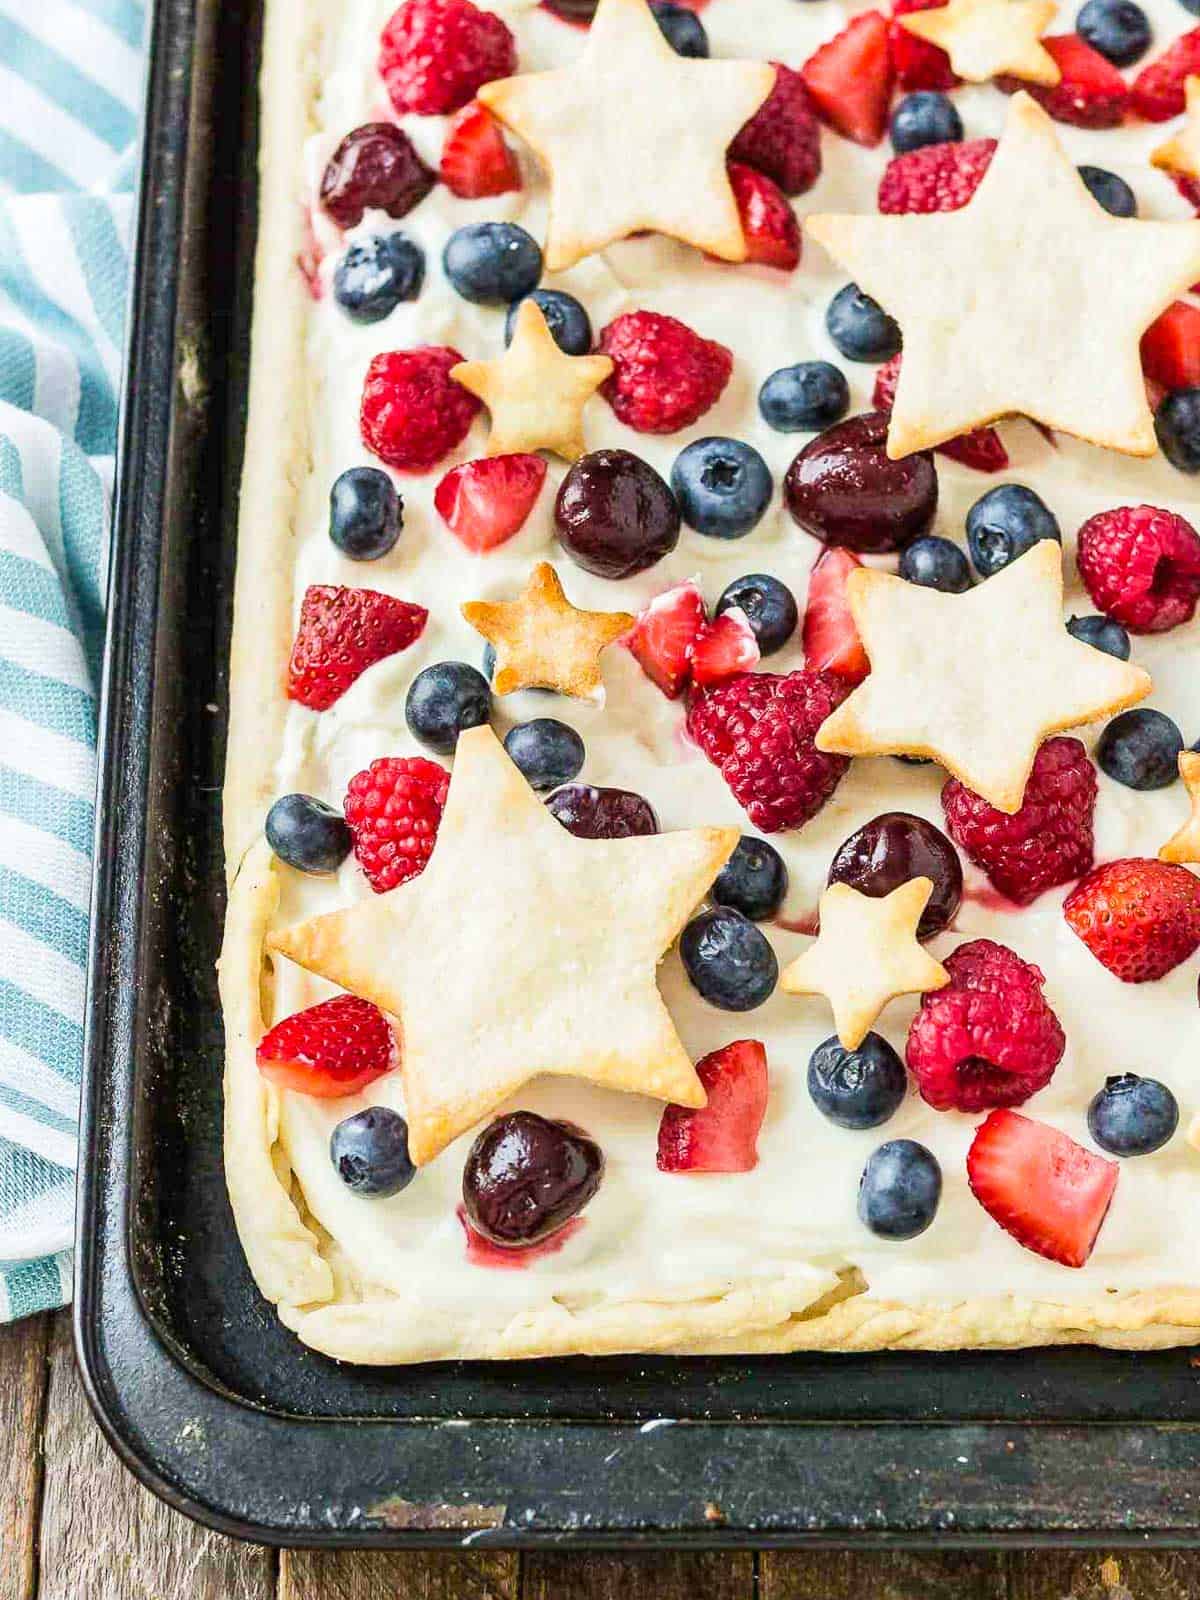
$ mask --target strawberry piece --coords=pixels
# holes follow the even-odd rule
[[[376,893],[386,892],[422,873],[432,853],[449,785],[449,773],[437,763],[421,757],[407,758],[380,758],[351,779],[344,802],[344,812],[351,832],[356,860]]]
[[[904,14],[938,8],[947,0],[893,0],[889,39],[891,58],[898,85],[905,90],[930,90],[945,91],[956,87],[960,81],[954,71],[947,53],[940,47],[911,33],[894,20]]]
[[[892,82],[892,70],[888,44],[889,24],[880,12],[871,10],[858,14],[839,34],[819,47],[801,69],[801,75],[819,114],[835,131],[861,145],[878,145],[886,128]]]
[[[958,210],[969,202],[988,168],[998,142],[993,139],[978,139],[970,141],[930,145],[896,156],[888,163],[880,182],[877,201],[879,210],[887,214],[928,213]]]
[[[987,425],[942,443],[935,448],[947,457],[976,470],[990,472],[1002,470],[1009,465],[1009,457],[997,430]],[[877,371],[873,393],[874,409],[890,414],[893,405],[902,356],[899,352]]]
[[[449,470],[437,485],[434,496],[435,508],[465,548],[477,554],[491,550],[513,537],[526,522],[543,486],[547,470],[545,460],[534,454],[509,454],[469,461]]]
[[[321,1099],[350,1096],[398,1065],[399,1054],[393,1032],[384,1014],[370,1002],[350,995],[341,995],[284,1018],[265,1034],[257,1047],[256,1060],[262,1075],[279,1087]]]
[[[765,1048],[757,1040],[738,1040],[706,1056],[695,1067],[708,1096],[707,1104],[698,1110],[669,1104],[663,1112],[658,1136],[657,1169],[666,1173],[695,1172],[735,1173],[753,1170],[758,1161],[757,1140],[768,1102],[768,1078]]]
[[[1168,391],[1200,384],[1200,308],[1183,301],[1174,301],[1147,329],[1141,340],[1141,360],[1146,377]]]
[[[1133,83],[1130,97],[1132,108],[1137,115],[1152,122],[1166,121],[1185,112],[1185,86],[1188,75],[1200,73],[1200,26],[1181,35],[1159,56],[1139,72]]]
[[[1005,92],[1027,91],[1055,119],[1067,124],[1094,129],[1116,127],[1123,121],[1129,104],[1129,90],[1122,76],[1108,60],[1077,34],[1042,37],[1042,44],[1058,65],[1061,73],[1060,83],[1052,87],[1034,84],[1006,75],[995,80]]]
[[[1094,868],[1067,897],[1062,910],[1069,926],[1104,966],[1124,983],[1153,982],[1165,975],[1200,947],[1200,881],[1182,866],[1147,858],[1125,858]]]
[[[1118,1164],[1094,1154],[1058,1130],[1008,1109],[994,1110],[976,1132],[967,1156],[968,1180],[973,1194],[992,1218],[1022,1246],[1039,1255],[1069,1267],[1082,1267],[1090,1256],[1113,1197],[1119,1174]]]
[[[427,609],[372,589],[313,584],[305,592],[289,665],[287,697],[319,712],[332,706],[368,667],[410,646],[421,635],[428,617]]]
[[[619,315],[602,330],[597,350],[612,359],[615,368],[600,390],[619,419],[638,432],[669,433],[691,425],[717,402],[732,373],[732,354],[723,344],[703,338],[681,320],[656,312],[639,310]]]
[[[679,698],[688,679],[694,645],[706,623],[706,607],[701,593],[695,581],[686,581],[655,597],[639,615],[633,629],[623,640],[647,676],[671,699]]]
[[[771,179],[753,168],[736,162],[729,162],[728,173],[739,214],[750,262],[790,271],[800,263],[802,245],[799,222],[785,195]]]
[[[439,115],[454,112],[471,100],[484,83],[514,74],[518,62],[514,37],[502,18],[465,0],[403,0],[381,32],[378,67],[394,109],[401,114]]]
[[[774,181],[785,195],[796,196],[806,192],[815,183],[821,172],[820,128],[801,74],[777,62],[771,62],[776,71],[776,81],[770,95],[752,119],[742,128],[729,148],[729,159],[756,169]]]
[[[428,471],[464,439],[482,402],[450,377],[450,370],[464,359],[451,347],[429,346],[375,355],[365,376],[360,415],[360,432],[364,445],[393,468],[415,472]]]
[[[471,101],[457,112],[448,125],[440,163],[441,180],[458,197],[471,199],[494,196],[522,188],[520,170],[515,156],[505,140],[499,123],[485,107],[476,101]]]
[[[756,637],[745,613],[741,608],[734,606],[702,626],[693,645],[690,664],[692,681],[702,687],[751,669],[757,665],[761,654]]]
[[[850,683],[858,684],[870,673],[870,663],[855,625],[846,593],[846,581],[850,573],[863,565],[853,553],[840,547],[828,547],[819,558],[810,575],[802,635],[806,666],[815,671],[831,670]]]

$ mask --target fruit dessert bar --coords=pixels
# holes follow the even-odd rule
[[[1200,1339],[1200,1238],[1177,1221],[1200,1203],[1200,1083],[1195,1062],[1200,931],[1200,220],[1200,30],[1189,0],[892,0],[890,11],[826,0],[267,0],[255,326],[239,549],[225,820],[230,899],[223,959],[227,1186],[260,1290],[301,1340],[334,1358],[375,1363],[632,1351],[862,1350],[1084,1342],[1140,1348]]]

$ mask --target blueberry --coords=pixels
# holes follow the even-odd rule
[[[817,360],[803,362],[777,369],[762,384],[758,396],[760,413],[769,426],[780,432],[813,431],[824,429],[845,416],[850,406],[850,390],[844,374],[831,362]]]
[[[985,578],[995,574],[1044,539],[1053,539],[1061,544],[1061,533],[1057,519],[1034,491],[1022,485],[1007,483],[990,490],[974,503],[967,515],[966,529],[971,558],[978,572]]]
[[[1128,67],[1144,53],[1151,43],[1151,28],[1145,12],[1132,0],[1087,0],[1076,16],[1076,31],[1089,45],[1117,67]]]
[[[534,790],[544,792],[570,782],[581,770],[585,757],[584,742],[576,730],[555,718],[538,718],[511,728],[504,740],[504,748]]]
[[[899,565],[900,576],[910,582],[948,593],[962,593],[973,585],[967,558],[962,550],[950,540],[928,534],[914,540],[902,550]]]
[[[405,705],[406,722],[413,736],[428,748],[440,754],[452,754],[459,734],[469,728],[488,723],[491,711],[491,693],[487,681],[478,670],[463,662],[447,661],[434,664],[422,670],[410,686]]]
[[[1132,651],[1128,633],[1120,624],[1104,615],[1072,616],[1066,624],[1068,631],[1076,638],[1121,660],[1128,660]]]
[[[1200,473],[1200,387],[1188,387],[1173,391],[1164,398],[1156,410],[1154,426],[1158,443],[1168,461],[1179,471],[1190,474]]]
[[[781,581],[767,574],[753,573],[744,575],[732,581],[723,592],[716,605],[716,614],[721,615],[732,607],[738,607],[744,612],[755,635],[762,656],[771,655],[785,646],[796,630],[799,618],[797,603],[793,594]]]
[[[1108,1153],[1119,1156],[1137,1156],[1151,1153],[1166,1144],[1175,1133],[1179,1118],[1179,1108],[1174,1094],[1161,1082],[1132,1073],[1106,1077],[1105,1086],[1091,1100],[1087,1114],[1088,1128],[1097,1145]]]
[[[826,315],[826,327],[833,344],[846,359],[860,362],[883,363],[898,353],[901,347],[901,333],[898,325],[874,299],[864,293],[854,282],[843,287],[830,302]]]
[[[400,233],[373,236],[353,244],[345,252],[334,273],[333,288],[335,301],[353,321],[364,324],[374,323],[386,318],[399,302],[417,299],[422,285],[425,267],[424,254],[415,243]]]
[[[593,330],[586,310],[574,296],[559,290],[534,289],[531,296],[541,309],[550,332],[560,349],[570,355],[584,355],[590,353],[593,342]],[[510,306],[506,317],[504,334],[506,347],[511,342],[520,303],[519,299]]]
[[[1167,787],[1178,778],[1178,758],[1185,745],[1178,726],[1170,717],[1154,709],[1136,708],[1120,714],[1107,724],[1096,746],[1096,762],[1109,777],[1129,788],[1144,791]]]
[[[1092,196],[1105,211],[1114,216],[1126,218],[1136,217],[1137,212],[1137,201],[1134,192],[1127,182],[1116,174],[1102,168],[1085,164],[1078,168],[1079,175]]]
[[[268,810],[265,826],[267,843],[279,859],[298,870],[313,874],[335,873],[352,849],[351,832],[342,814],[318,799],[301,793],[280,796]]]
[[[719,905],[730,907],[755,921],[771,918],[779,909],[788,890],[788,873],[783,859],[774,847],[756,836],[742,835],[730,858],[712,885],[711,898]]]
[[[964,136],[963,124],[954,103],[944,94],[926,90],[908,94],[899,101],[891,118],[890,135],[893,147],[897,153],[904,153],[929,145],[961,141]]]
[[[708,58],[710,51],[706,31],[697,16],[686,7],[668,0],[651,0],[651,9],[662,33],[677,55],[694,58]]]
[[[684,522],[703,535],[732,540],[746,535],[758,524],[774,492],[771,474],[761,455],[752,446],[733,439],[709,436],[695,441],[681,452],[673,464],[670,481]]]
[[[700,913],[686,926],[680,940],[680,955],[691,982],[705,1000],[721,1009],[740,1012],[753,1009],[768,999],[776,987],[779,966],[770,943],[754,924],[735,909],[720,907]]]
[[[927,1148],[913,1140],[897,1139],[879,1146],[868,1159],[860,1181],[858,1211],[860,1219],[871,1232],[886,1239],[903,1240],[915,1237],[925,1231],[934,1219],[941,1196],[942,1174],[937,1160]]]
[[[542,252],[533,237],[518,225],[508,222],[481,222],[460,227],[449,238],[443,254],[444,270],[454,289],[466,300],[484,304],[503,304],[521,299],[536,287],[542,271]]]
[[[856,1050],[846,1050],[834,1034],[817,1046],[810,1057],[807,1079],[808,1091],[818,1110],[831,1121],[844,1128],[863,1129],[877,1126],[889,1120],[904,1100],[907,1090],[907,1075],[904,1065],[895,1050],[880,1036],[871,1031]]]
[[[410,1184],[417,1171],[409,1155],[407,1122],[400,1114],[384,1106],[373,1106],[356,1113],[337,1124],[330,1138],[330,1158],[342,1182],[356,1194],[372,1197],[385,1197],[397,1194]]]
[[[491,687],[494,676],[496,661],[496,651],[494,646],[491,642],[487,642],[484,647],[481,660],[481,667],[483,675]]]
[[[333,483],[330,494],[330,539],[342,553],[354,560],[375,560],[385,555],[395,546],[402,524],[402,502],[389,475],[375,467],[354,467],[343,472]]]

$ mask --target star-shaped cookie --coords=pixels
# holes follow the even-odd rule
[[[1200,864],[1200,753],[1185,749],[1178,758],[1179,772],[1187,792],[1191,809],[1191,816],[1158,851],[1160,860],[1181,864]]]
[[[530,296],[519,305],[512,341],[504,355],[494,360],[459,362],[449,375],[485,403],[490,413],[489,456],[546,450],[572,461],[585,452],[582,415],[587,402],[613,370],[612,358],[600,355],[570,356],[559,348],[536,301]]]
[[[1154,149],[1151,155],[1152,165],[1174,176],[1200,178],[1200,76],[1191,75],[1185,80],[1186,110],[1184,123],[1172,137]]]
[[[676,55],[662,35],[646,0],[600,0],[581,55],[570,67],[495,81],[481,86],[477,97],[534,150],[549,171],[551,190],[545,261],[549,271],[563,270],[589,254],[644,228],[671,235],[723,260],[744,261],[747,248],[725,165],[728,145],[770,95],[776,72],[768,63],[687,58]]]
[[[901,995],[939,989],[949,982],[949,974],[918,942],[915,930],[934,886],[928,877],[917,877],[903,884],[884,897],[870,897],[839,881],[825,889],[819,904],[819,935],[809,948],[783,971],[781,982],[785,992],[800,995],[823,995],[831,1002],[839,1041],[848,1050],[857,1049],[888,1002]]]
[[[736,828],[705,828],[609,841],[580,840],[563,828],[535,795],[487,726],[460,735],[446,807],[425,873],[395,890],[269,936],[270,948],[391,1013],[398,1021],[411,1156],[425,1164],[528,1081],[544,1073],[566,1076],[693,1107],[705,1104],[705,1093],[656,987],[657,965],[739,839]]]
[[[1021,91],[1012,98],[1003,136],[979,187],[967,206],[954,212],[900,215],[812,215],[807,229],[900,324],[905,349],[889,427],[887,449],[893,459],[934,445],[1012,413],[1134,456],[1154,454],[1155,436],[1139,356],[1139,337],[1159,313],[1200,274],[1200,221],[1160,222],[1111,217],[1092,198],[1058,140],[1052,121],[1030,96]]]
[[[522,593],[513,601],[470,601],[462,604],[462,615],[497,650],[492,689],[502,696],[523,688],[548,688],[572,697],[602,702],[604,689],[598,660],[602,651],[631,629],[636,618],[625,612],[590,612],[575,607],[567,599],[555,569],[546,561],[535,566]]]
[[[1057,0],[953,0],[932,10],[904,14],[895,19],[906,31],[945,50],[956,74],[968,82],[981,83],[1005,74],[1052,88],[1061,81],[1061,70],[1039,39],[1057,11]]]
[[[1062,552],[1057,542],[1045,539],[987,581],[961,594],[942,593],[873,569],[859,568],[846,581],[854,621],[871,664],[870,674],[822,724],[815,738],[821,750],[853,755],[900,753],[932,757],[996,808],[1011,815],[1020,808],[1028,776],[1041,741],[1058,731],[1107,717],[1145,697],[1153,686],[1146,671],[1075,639],[1065,628],[1062,612]]]

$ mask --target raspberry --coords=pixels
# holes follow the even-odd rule
[[[942,789],[942,803],[950,834],[974,863],[982,868],[995,888],[1019,905],[1027,905],[1047,889],[1076,880],[1093,865],[1093,818],[1098,785],[1095,770],[1081,742],[1074,738],[1058,737],[1046,741],[1038,751],[1020,809],[1013,815],[1004,814],[952,777]]]
[[[765,673],[741,673],[694,697],[688,711],[687,730],[711,762],[719,768],[732,793],[756,827],[765,833],[804,826],[826,803],[850,764],[847,757],[820,752],[814,743],[817,730],[849,691],[850,686],[835,674],[806,669],[783,676]]]
[[[771,94],[755,115],[739,132],[728,151],[730,160],[744,163],[767,175],[789,196],[798,196],[813,186],[821,171],[820,127],[801,74],[774,61],[776,80]]]
[[[944,988],[925,994],[908,1033],[906,1059],[923,1099],[937,1110],[975,1111],[1021,1104],[1049,1082],[1065,1050],[1065,1033],[1043,994],[1044,974],[1004,946],[985,938],[962,943],[944,962],[952,982]]]
[[[956,143],[948,143],[925,146],[895,157],[888,163],[879,185],[878,204],[880,212],[894,214],[954,211],[966,205],[971,199],[990,163],[997,141],[988,138]]]
[[[432,853],[449,785],[449,773],[437,763],[420,758],[380,758],[351,779],[344,802],[344,813],[352,834],[355,857],[375,892],[384,893],[422,873]]]
[[[1183,866],[1148,858],[1125,858],[1097,867],[1080,882],[1064,902],[1063,911],[1068,925],[1103,965],[1123,982],[1140,983],[1160,979],[1193,954],[1200,942],[1200,881]]]
[[[1188,75],[1200,73],[1200,26],[1180,36],[1157,58],[1139,72],[1132,85],[1131,104],[1136,115],[1150,121],[1164,121],[1183,114],[1185,107],[1185,86]]]
[[[507,25],[493,12],[481,10],[469,0],[404,0],[381,32],[378,68],[396,112],[429,115],[453,113],[472,99],[481,84],[515,73],[517,61],[515,41]]]
[[[953,70],[949,57],[944,50],[928,41],[917,37],[893,20],[889,26],[889,43],[893,67],[899,86],[906,90],[948,90],[957,86],[960,80]],[[941,7],[947,0],[894,0],[891,12],[894,19],[904,14]]]
[[[430,346],[379,354],[371,361],[364,382],[360,416],[361,436],[366,447],[396,469],[420,472],[431,468],[464,439],[481,402],[449,376],[450,370],[464,358],[450,347]]]
[[[1096,607],[1134,633],[1161,633],[1192,619],[1200,593],[1200,536],[1184,518],[1166,510],[1145,505],[1118,508],[1092,516],[1078,531],[1077,560],[1081,577]]]
[[[342,228],[355,227],[368,209],[379,209],[395,219],[402,218],[426,196],[437,181],[434,173],[424,164],[406,133],[388,123],[369,123],[354,129],[341,140],[322,173],[319,201],[329,217]]]
[[[936,447],[939,453],[975,470],[986,472],[997,472],[1009,466],[1009,457],[997,430],[991,426],[978,428],[946,441]],[[899,377],[902,354],[898,353],[877,370],[872,399],[873,407],[878,411],[891,413]]]
[[[732,372],[732,354],[724,345],[701,337],[683,322],[661,313],[640,310],[618,316],[601,331],[598,350],[613,359],[614,370],[601,389],[620,421],[639,432],[670,433],[695,423],[720,397]]]
[[[1060,68],[1060,83],[1052,87],[1033,84],[1011,76],[1003,76],[996,81],[1005,92],[1027,91],[1056,121],[1092,129],[1116,127],[1123,121],[1129,102],[1129,91],[1121,75],[1107,59],[1077,34],[1042,37],[1041,43]]]

